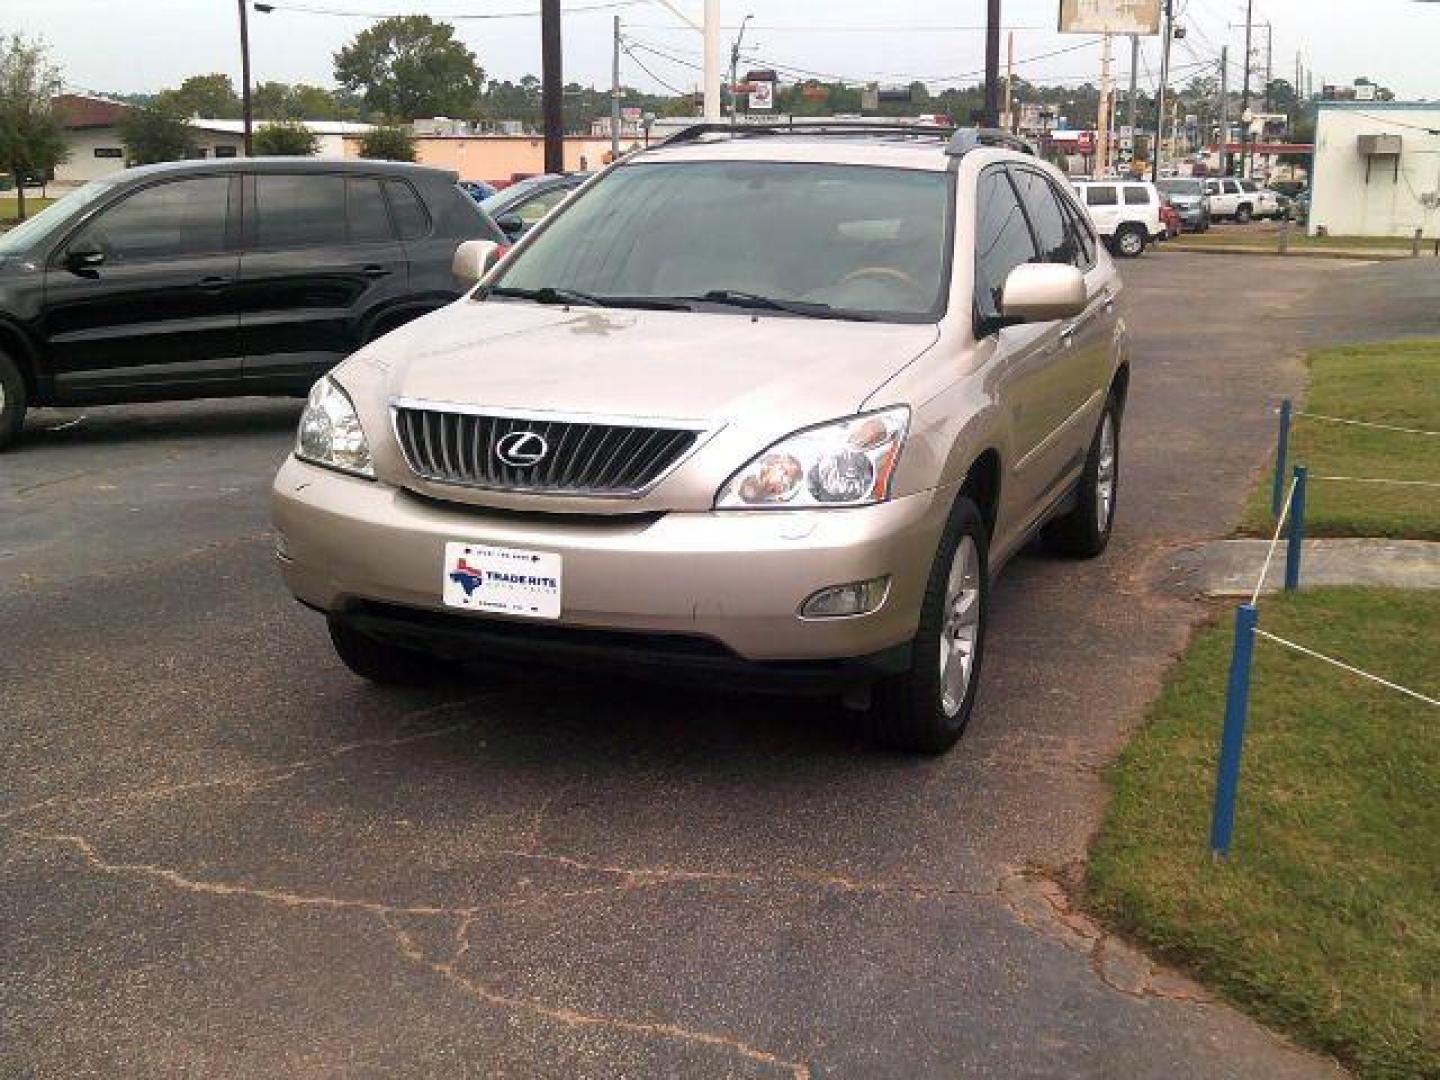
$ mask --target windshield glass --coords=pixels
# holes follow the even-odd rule
[[[1204,194],[1204,183],[1198,180],[1173,179],[1160,181],[1157,186],[1162,192],[1168,195],[1197,196]]]
[[[793,313],[903,321],[934,321],[943,313],[948,272],[947,229],[951,187],[947,173],[849,165],[734,161],[727,162],[637,163],[612,170],[549,222],[528,246],[512,256],[495,284],[499,293],[548,291],[587,294],[596,300],[713,300],[765,307],[764,300],[777,301]]]
[[[0,235],[0,255],[23,252],[32,248],[74,213],[111,190],[114,185],[108,181],[93,181],[64,196],[11,230]]]

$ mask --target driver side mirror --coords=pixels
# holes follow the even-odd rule
[[[1074,265],[1029,263],[1015,267],[1006,280],[1002,295],[1001,314],[1008,321],[1035,323],[1072,318],[1084,312],[1089,301],[1083,273]]]
[[[63,259],[63,264],[68,271],[83,276],[93,276],[93,272],[105,262],[106,256],[102,250],[92,247],[73,247],[66,252]]]
[[[527,225],[523,218],[516,214],[501,216],[496,221],[497,226],[512,240],[517,240],[526,232]]]
[[[490,240],[467,240],[458,245],[452,260],[452,272],[454,276],[469,285],[477,284],[498,260],[500,253],[500,245]]]

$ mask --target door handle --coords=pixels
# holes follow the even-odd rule
[[[206,292],[217,292],[222,290],[231,284],[231,279],[220,276],[206,276],[197,283],[197,287]]]
[[[384,276],[388,276],[391,272],[388,268],[378,264],[372,264],[364,266],[362,273],[366,276],[372,278],[379,278]]]

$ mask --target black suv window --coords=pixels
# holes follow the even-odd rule
[[[230,179],[222,176],[193,178],[162,183],[140,190],[107,209],[86,225],[69,245],[72,250],[100,250],[108,262],[117,262],[192,256],[222,251],[226,246]]]
[[[1118,205],[1117,189],[1112,186],[1092,186],[1085,189],[1086,203],[1091,206],[1111,206]]]
[[[430,230],[430,220],[427,211],[412,187],[408,183],[398,180],[386,180],[385,184],[399,235],[402,240],[412,240],[425,236]]]
[[[982,322],[999,317],[1005,282],[1013,269],[1037,258],[1034,242],[1016,193],[1004,169],[992,168],[982,174],[977,185],[976,280],[976,313]]]
[[[260,174],[255,177],[255,245],[261,249],[280,249],[346,243],[345,180],[337,175],[309,174],[302,175]]]
[[[1039,250],[1039,261],[1053,263],[1075,263],[1074,241],[1067,223],[1048,178],[1031,169],[1017,168],[1010,171],[1022,198]]]
[[[1149,188],[1133,185],[1124,187],[1124,198],[1126,205],[1134,205],[1145,206],[1150,204]]]
[[[394,234],[385,201],[378,180],[366,178],[347,180],[349,240],[353,243],[380,242],[394,240]]]

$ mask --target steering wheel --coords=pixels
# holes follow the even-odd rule
[[[871,278],[899,284],[905,287],[919,292],[922,288],[919,282],[910,275],[894,267],[878,266],[861,267],[844,276],[837,284],[842,287],[860,280]]]

